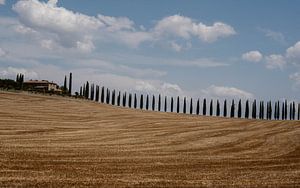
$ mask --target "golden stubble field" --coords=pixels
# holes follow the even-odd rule
[[[129,109],[100,104],[89,101],[58,97],[0,92],[0,187],[83,187],[87,186],[94,187],[300,187],[300,121],[259,121],[198,116],[194,115],[180,115],[173,113],[161,113]]]

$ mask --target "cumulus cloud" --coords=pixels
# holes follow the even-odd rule
[[[0,72],[0,76],[4,78],[8,78],[15,79],[16,75],[20,73],[25,75],[25,78],[28,79],[37,79],[38,77],[38,73],[34,71],[25,69],[23,68],[7,67],[9,68],[5,68],[1,71]]]
[[[294,81],[296,87],[299,87],[300,85],[300,72],[295,72],[297,73],[294,73],[290,75],[289,74],[289,79],[293,81]]]
[[[300,64],[299,61],[300,63],[300,41],[297,42],[297,43],[286,50],[286,57],[290,59],[294,64]]]
[[[146,92],[150,93],[159,94],[170,96],[179,96],[183,95],[183,92],[181,88],[176,84],[172,84],[170,83],[150,80],[146,81],[145,80],[141,81],[137,81],[136,83],[135,90],[142,92]]]
[[[283,44],[286,44],[285,36],[280,32],[278,32],[268,29],[262,28],[258,28],[259,30],[265,34],[265,36],[273,40]]]
[[[254,95],[252,93],[245,91],[242,90],[234,87],[231,87],[219,86],[212,85],[206,89],[205,89],[201,91],[205,94],[203,95],[214,98],[227,98],[246,99],[250,99],[254,98]]]
[[[247,52],[242,55],[242,59],[246,61],[253,62],[260,62],[262,60],[263,56],[259,51],[251,51]]]
[[[266,67],[269,69],[277,69],[275,68],[283,69],[286,64],[286,61],[284,56],[277,54],[273,54],[265,57],[266,61]]]
[[[5,5],[5,0],[0,0],[0,5]]]
[[[162,36],[167,35],[171,35],[185,39],[189,39],[193,36],[197,37],[201,40],[205,42],[213,42],[217,40],[219,38],[227,37],[236,34],[234,28],[229,25],[226,24],[221,22],[217,22],[212,25],[213,26],[208,26],[202,23],[197,23],[190,18],[179,15],[172,15],[174,16],[169,16],[164,18],[158,22],[154,28],[154,31],[156,35]]]

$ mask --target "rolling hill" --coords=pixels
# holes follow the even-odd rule
[[[117,187],[300,187],[300,121],[268,121],[222,118],[136,110],[101,104],[90,101],[53,96],[46,96],[23,93],[9,93],[0,91],[0,187],[12,187],[16,186],[29,187],[68,187],[72,186]]]

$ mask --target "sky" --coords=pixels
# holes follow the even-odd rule
[[[15,78],[17,73],[25,73],[25,79],[46,79],[62,85],[64,80],[64,76],[73,73],[74,89],[78,91],[80,86],[87,81],[103,86],[123,91],[151,94],[161,94],[171,96],[185,96],[190,97],[227,99],[292,100],[298,101],[300,89],[300,1],[286,0],[238,0],[226,0],[222,1],[212,0],[166,0],[162,1],[156,0],[99,0],[95,1],[89,0],[0,0],[0,78]]]

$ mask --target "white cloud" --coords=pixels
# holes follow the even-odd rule
[[[266,67],[269,69],[277,69],[275,68],[283,69],[286,64],[286,61],[284,56],[277,54],[273,54],[265,57],[266,61]]]
[[[254,98],[254,96],[253,94],[234,87],[228,87],[211,85],[211,86],[206,89],[202,90],[203,94],[208,97],[213,98],[227,98],[244,99],[250,99]]]
[[[168,96],[181,96],[183,95],[183,91],[182,90],[177,84],[173,84],[165,82],[163,82],[155,80],[146,80],[148,81],[142,80],[144,81],[137,81],[136,83],[135,90],[152,94],[160,94]]]
[[[170,44],[171,48],[175,51],[178,52],[182,51],[183,47],[175,42],[176,41],[171,41]]]
[[[5,5],[5,0],[0,0],[0,5]]]
[[[116,18],[117,17],[106,16],[99,14],[98,15],[98,19],[103,23],[104,23],[109,31],[117,31],[125,29],[130,30],[134,30],[134,22],[126,17],[122,17]]]
[[[300,85],[300,72],[295,72],[297,73],[294,73],[290,75],[289,74],[289,79],[295,82],[295,86],[299,87]]]
[[[242,55],[242,59],[246,61],[253,62],[260,62],[262,60],[263,56],[259,51],[251,51],[247,52]]]
[[[300,41],[298,41],[295,45],[291,47],[286,50],[286,57],[295,64],[300,64],[299,61],[300,63]]]
[[[0,71],[0,76],[4,78],[6,78],[15,79],[16,75],[20,73],[23,74],[24,74],[25,79],[37,79],[38,77],[38,73],[34,72],[36,71],[29,70],[22,68],[9,67],[7,68],[2,69],[2,71]]]
[[[277,32],[269,29],[259,28],[258,29],[265,34],[265,36],[273,40],[283,44],[286,44],[285,36],[280,32]]]
[[[213,42],[217,40],[218,38],[227,37],[236,34],[235,30],[231,26],[221,22],[217,22],[212,25],[213,26],[208,26],[202,23],[198,23],[194,22],[191,18],[178,15],[174,15],[172,16],[166,17],[159,21],[158,22],[154,28],[154,33],[157,35],[162,36],[167,35],[171,35],[185,39],[189,39],[193,36],[197,37],[201,40],[205,42]]]

